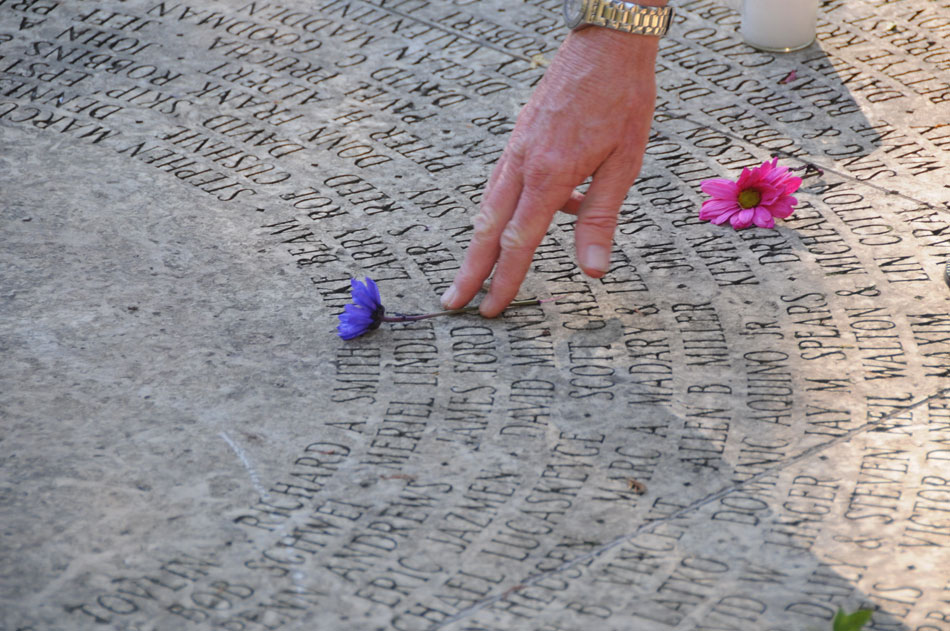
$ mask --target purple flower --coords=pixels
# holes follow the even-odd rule
[[[337,330],[340,337],[345,340],[353,339],[379,327],[385,313],[385,309],[382,304],[378,287],[373,280],[367,277],[364,284],[355,279],[351,280],[352,295],[353,303],[345,306],[343,313],[339,314],[339,323]]]
[[[372,279],[365,277],[365,284],[353,279],[351,281],[351,292],[353,303],[345,305],[344,311],[339,315],[338,335],[345,340],[353,339],[379,327],[381,322],[397,323],[422,320],[441,316],[477,313],[478,309],[476,306],[416,315],[398,314],[387,315],[382,303],[378,287]],[[527,299],[512,302],[509,307],[535,306],[547,301]]]

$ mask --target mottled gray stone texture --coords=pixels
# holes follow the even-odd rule
[[[790,54],[763,53],[741,42],[736,12],[712,0],[684,0],[659,55],[657,113],[640,178],[623,205],[609,275],[587,279],[574,264],[572,216],[556,217],[521,292],[547,301],[488,321],[469,314],[388,326],[346,343],[334,331],[353,278],[374,277],[390,312],[432,312],[461,262],[484,185],[518,114],[565,34],[556,0],[80,1],[0,0],[0,630],[331,631],[828,630],[836,609],[872,608],[874,631],[950,631],[950,291],[944,278],[950,252],[950,7],[946,0],[824,0],[815,44]],[[702,179],[729,177],[774,156],[804,179],[797,212],[774,229],[735,230],[698,221]]]

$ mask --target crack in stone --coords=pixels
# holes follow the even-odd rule
[[[529,576],[501,592],[483,599],[440,622],[427,627],[426,631],[437,631],[474,614],[506,598],[514,591],[532,586],[544,578],[561,573],[577,565],[593,559],[626,542],[640,535],[650,533],[659,525],[671,522],[741,489],[751,483],[784,470],[832,447],[846,442],[858,435],[872,430],[899,414],[912,410],[934,399],[950,395],[950,388],[944,388],[929,396],[906,406],[898,408],[883,417],[866,423],[826,442],[812,446],[774,467],[762,471],[741,482],[718,490],[668,515],[642,524],[632,532],[621,535],[595,549],[568,561],[553,569]]]
[[[780,149],[770,149],[754,142],[749,141],[726,129],[712,126],[695,120],[686,114],[680,115],[668,114],[667,118],[682,120],[699,127],[717,132],[737,142],[746,144],[767,151],[772,155],[794,160],[806,165],[810,164],[819,167],[824,171],[835,175],[860,186],[865,186],[886,194],[904,199],[933,209],[937,211],[946,211],[947,209],[919,199],[888,187],[881,186],[872,182],[861,180],[851,175],[842,172],[819,161],[813,156],[809,155],[807,160]],[[681,139],[678,133],[666,131],[666,133]],[[653,125],[660,127],[664,123],[655,121]]]

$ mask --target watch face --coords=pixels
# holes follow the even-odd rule
[[[568,28],[575,28],[581,23],[585,10],[586,0],[563,0],[563,7],[564,15]]]

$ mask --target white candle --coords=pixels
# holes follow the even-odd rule
[[[741,35],[746,42],[755,47],[771,51],[786,52],[806,47],[814,40],[817,15],[818,0],[743,0],[742,10]]]

